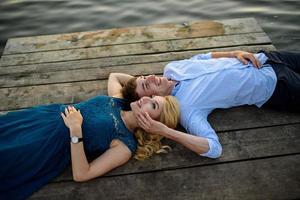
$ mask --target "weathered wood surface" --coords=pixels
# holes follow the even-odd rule
[[[96,199],[172,199],[176,200],[189,199],[298,199],[300,191],[300,176],[294,176],[300,173],[300,155],[287,156],[227,163],[202,166],[198,167],[189,167],[181,169],[171,170],[163,170],[154,172],[111,177],[104,177],[85,183],[80,184],[72,182],[51,183],[33,195],[31,199]]]
[[[3,55],[19,53],[37,52],[53,50],[83,48],[99,46],[123,44],[167,40],[190,38],[208,37],[222,35],[250,33],[262,32],[262,29],[254,18],[244,18],[242,19],[216,20],[214,21],[199,21],[176,24],[161,24],[146,26],[124,28],[105,30],[64,34],[43,36],[39,36],[9,39],[5,48]]]
[[[177,51],[198,49],[200,47],[203,49],[219,47],[223,47],[243,45],[256,44],[266,44],[270,43],[268,36],[264,33],[250,33],[248,34],[238,35],[218,36],[212,37],[208,40],[207,38],[199,38],[176,40],[172,40],[152,42],[138,43],[114,45],[79,49],[63,50],[31,53],[23,54],[3,55],[1,59],[1,66],[9,66],[25,64],[47,63],[52,62],[87,59],[91,59],[95,58],[119,56],[132,55],[138,55],[168,52]]]
[[[244,106],[224,110],[218,109],[209,116],[209,121],[218,134],[223,147],[223,156],[218,159],[210,159],[201,157],[179,145],[171,141],[164,141],[172,147],[171,153],[155,156],[144,162],[140,162],[133,160],[102,177],[83,184],[74,183],[71,179],[71,169],[66,169],[64,173],[35,194],[31,199],[166,199],[239,199],[295,199],[300,198],[299,162],[300,144],[300,114],[261,109],[251,106]],[[165,64],[173,60],[178,60],[188,58],[196,54],[212,51],[224,51],[240,49],[255,52],[261,49],[270,50],[275,49],[268,37],[253,18],[207,21],[198,21],[181,24],[163,24],[147,26],[55,35],[18,38],[9,39],[0,61],[0,112],[3,113],[42,104],[57,103],[71,104],[79,102],[100,94],[107,94],[107,79],[110,72],[120,72],[129,73],[133,75],[162,74]]]
[[[128,56],[124,57],[116,57],[119,59],[113,60],[110,58],[103,58],[88,60],[50,63],[42,64],[35,64],[7,67],[0,67],[0,76],[2,76],[0,80],[0,88],[5,87],[11,87],[26,86],[68,82],[94,80],[100,80],[108,78],[109,73],[116,72],[121,72],[136,75],[162,74],[164,66],[171,61],[185,59],[197,54],[209,52],[206,50],[198,50],[194,51],[172,52],[158,54]],[[239,49],[251,52],[256,52],[261,49],[268,50],[273,50],[276,48],[272,45],[256,45],[248,46],[231,47],[230,50]],[[219,48],[218,51],[228,51],[230,48]]]

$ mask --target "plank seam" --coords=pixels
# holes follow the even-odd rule
[[[109,44],[94,46],[87,46],[71,48],[64,49],[60,48],[60,49],[47,50],[37,51],[33,51],[18,53],[5,53],[5,49],[2,56],[13,55],[26,54],[44,52],[48,52],[66,50],[83,49],[90,48],[105,47],[110,46],[114,46],[135,44],[148,43],[157,42],[172,41],[189,39],[202,38],[209,38],[223,36],[230,36],[241,35],[245,35],[253,33],[263,33],[267,34],[263,31],[255,31],[251,32],[241,33],[227,34],[223,34],[207,36],[188,37],[180,38],[169,39],[157,40],[143,41],[137,42],[119,43],[113,44]],[[12,39],[14,38],[9,38]]]
[[[134,56],[151,55],[155,55],[164,53],[175,52],[181,52],[195,50],[208,50],[212,48],[206,47],[204,48],[197,48],[182,50],[175,50],[173,49],[168,51],[154,52],[148,53],[134,54],[122,55],[104,56],[92,58],[86,59],[77,59],[60,61],[46,62],[27,63],[23,64],[5,65],[0,66],[0,67],[19,66],[37,64],[41,64],[54,63],[65,62],[74,61],[87,60],[103,58],[111,58],[125,56]],[[270,44],[269,45],[273,44],[270,42],[263,42],[261,43],[247,44],[229,45],[224,46],[220,47],[214,47],[214,49],[219,48],[228,48],[242,46],[246,45],[251,46],[266,45]],[[174,48],[173,44],[171,44],[172,46],[172,48]]]
[[[168,171],[172,171],[185,169],[189,169],[194,168],[220,165],[228,164],[245,162],[250,161],[262,160],[267,159],[278,158],[282,157],[295,156],[300,155],[300,151],[296,153],[285,154],[279,155],[265,156],[261,157],[244,159],[227,161],[215,163],[200,164],[196,165],[188,166],[180,166],[176,168],[175,167],[160,169],[145,171],[139,172],[135,172],[120,174],[109,175],[105,175],[101,177],[95,178],[98,179],[109,178],[134,175],[145,174],[161,172]],[[62,183],[73,182],[72,180],[61,180],[59,181],[53,181],[48,184]]]
[[[245,128],[235,129],[230,129],[222,131],[216,131],[216,133],[223,133],[230,132],[243,131],[257,129],[269,128],[273,127],[284,126],[295,125],[300,124],[300,122],[292,122],[290,123],[275,124],[273,125],[260,126],[254,127]]]
[[[161,62],[168,61],[172,61],[175,59],[167,59],[163,60],[150,62],[134,62],[126,64],[119,65],[119,64],[104,66],[101,67],[125,66],[137,64],[148,64]],[[92,58],[76,60],[68,60],[64,61],[50,62],[51,63],[57,63],[55,64],[70,62],[86,61],[91,60],[96,60],[98,59],[109,58],[113,56],[107,56],[109,57]],[[234,46],[234,48],[239,47],[243,48],[250,47],[257,47],[261,46],[263,44],[253,44],[251,45],[238,45]],[[32,66],[37,64],[17,64],[19,65],[16,65],[0,66],[4,68],[23,66]],[[205,51],[207,50],[211,51],[215,51],[221,49],[229,50],[228,49],[227,47],[216,47],[212,48],[208,48],[202,50]],[[198,53],[195,51],[203,51],[201,50],[203,49],[195,49],[191,50],[187,49],[189,50],[183,50],[180,52],[194,53],[192,52]],[[164,54],[173,54],[174,51],[169,51],[171,52],[164,52],[152,53],[154,54],[153,55]],[[132,57],[137,56],[135,55],[121,55],[119,56],[114,56],[117,57],[121,57],[119,58],[126,57]],[[69,70],[86,69],[90,69],[95,68],[97,67],[94,67],[90,68],[85,68],[67,69]],[[269,44],[264,44],[263,45],[274,46],[272,43],[267,43]],[[37,63],[41,65],[46,64],[50,64],[46,62],[42,63]],[[66,70],[60,70],[63,71],[68,71]],[[138,56],[140,56],[140,55],[136,55]],[[152,54],[148,54],[151,55],[152,55]]]

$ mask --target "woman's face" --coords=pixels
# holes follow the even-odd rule
[[[154,119],[158,120],[161,113],[165,102],[165,98],[160,96],[154,96],[152,97],[143,97],[139,100],[131,103],[131,108],[134,114],[143,113],[147,112],[153,120]]]

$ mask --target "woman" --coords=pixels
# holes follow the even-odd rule
[[[152,135],[143,133],[140,129],[135,117],[136,113],[143,111],[147,112],[151,118],[161,121],[167,126],[174,128],[177,124],[179,116],[179,112],[178,105],[175,98],[171,97],[162,97],[156,96],[152,98],[147,97],[130,104],[131,110],[129,110],[125,100],[117,98],[105,96],[98,96],[83,102],[69,106],[58,104],[54,104],[39,106],[24,110],[15,112],[11,112],[0,117],[0,199],[23,199],[29,196],[35,191],[55,177],[59,175],[71,162],[73,175],[73,180],[80,182],[89,180],[102,175],[111,170],[127,162],[134,153],[136,159],[146,159],[154,153],[162,149],[159,136]],[[98,157],[89,163],[86,156]],[[134,136],[133,131],[136,135],[137,141]]]

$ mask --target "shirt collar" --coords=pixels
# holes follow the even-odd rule
[[[178,91],[180,87],[180,81],[177,81],[174,86],[174,87],[171,92],[171,95],[174,96],[175,96]]]

